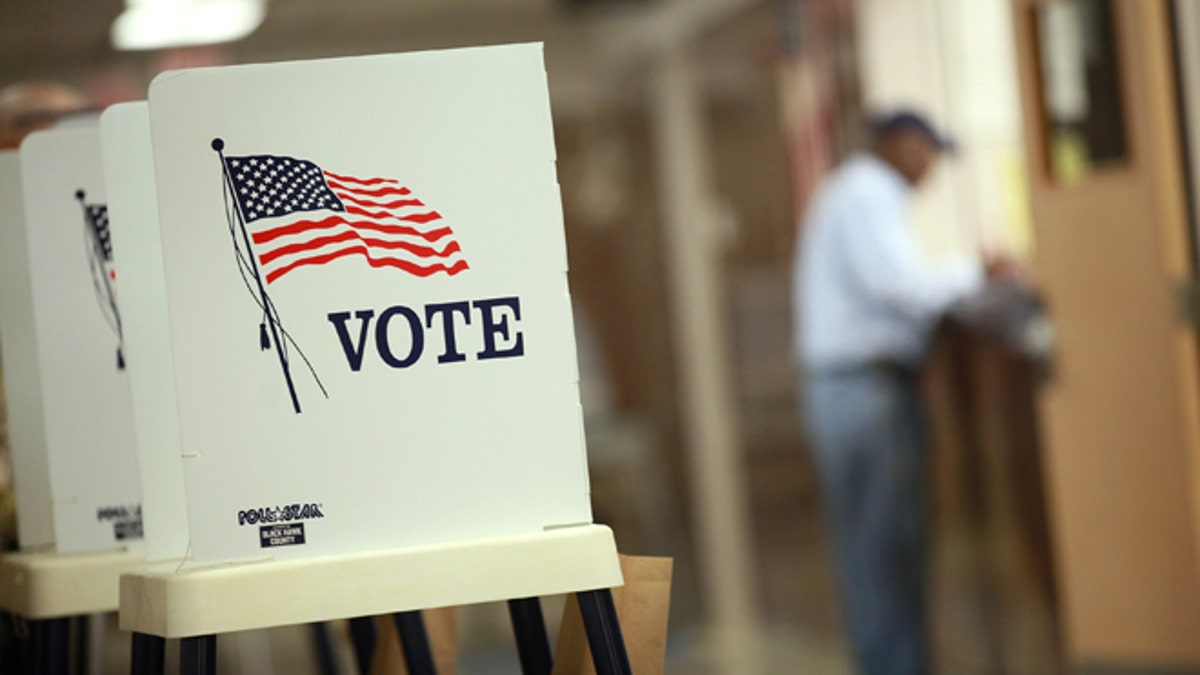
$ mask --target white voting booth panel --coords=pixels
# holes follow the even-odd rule
[[[19,155],[16,151],[0,152],[0,346],[3,363],[3,381],[8,412],[7,422],[17,511],[19,541],[22,549],[29,550],[47,547],[54,543],[53,513],[51,504],[48,461],[46,455],[37,341],[35,337],[33,299],[30,284]]]
[[[56,550],[62,554],[140,546],[141,522],[128,385],[121,362],[119,304],[116,292],[116,271],[110,260],[111,241],[107,226],[99,133],[94,123],[37,132],[24,140],[20,152],[26,226],[27,250],[42,407]]]
[[[140,475],[145,555],[148,562],[183,558],[187,552],[188,530],[167,311],[147,103],[141,102],[114,105],[102,113],[100,124],[114,263],[120,269],[123,347],[131,393],[138,469]]]
[[[540,44],[182,71],[161,74],[150,87],[149,106],[193,563],[342,556],[542,533],[592,523],[566,267],[566,256],[546,79]]]

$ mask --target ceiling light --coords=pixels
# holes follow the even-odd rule
[[[121,50],[147,50],[220,43],[241,39],[251,34],[262,23],[266,13],[266,0],[127,0],[127,8],[114,22],[111,29],[111,38],[114,46]]]

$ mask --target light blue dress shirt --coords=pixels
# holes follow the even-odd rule
[[[917,367],[925,356],[932,331],[939,317],[956,302],[981,288],[984,274],[977,258],[963,258],[938,267],[925,260],[915,240],[908,217],[911,188],[900,173],[873,153],[853,156],[823,181],[809,208],[797,246],[794,285],[796,331],[795,348],[802,364],[811,372],[860,366],[883,359]]]

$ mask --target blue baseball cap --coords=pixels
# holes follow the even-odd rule
[[[880,115],[874,116],[869,120],[869,127],[873,137],[877,140],[897,131],[914,130],[923,134],[937,147],[943,152],[950,154],[955,154],[957,150],[957,143],[951,138],[938,131],[926,117],[912,110],[902,109]]]

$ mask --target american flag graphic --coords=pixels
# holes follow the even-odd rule
[[[90,228],[90,232],[95,239],[96,251],[105,263],[112,264],[113,252],[107,207],[103,204],[84,204],[86,222]]]
[[[414,196],[409,188],[388,177],[355,177],[326,171],[311,161],[276,155],[223,156],[230,189],[247,229],[265,282],[270,284],[294,270],[307,266],[322,265],[347,256],[360,256],[374,268],[394,268],[423,278],[440,272],[453,276],[469,268],[451,228],[444,223],[441,215]]]

